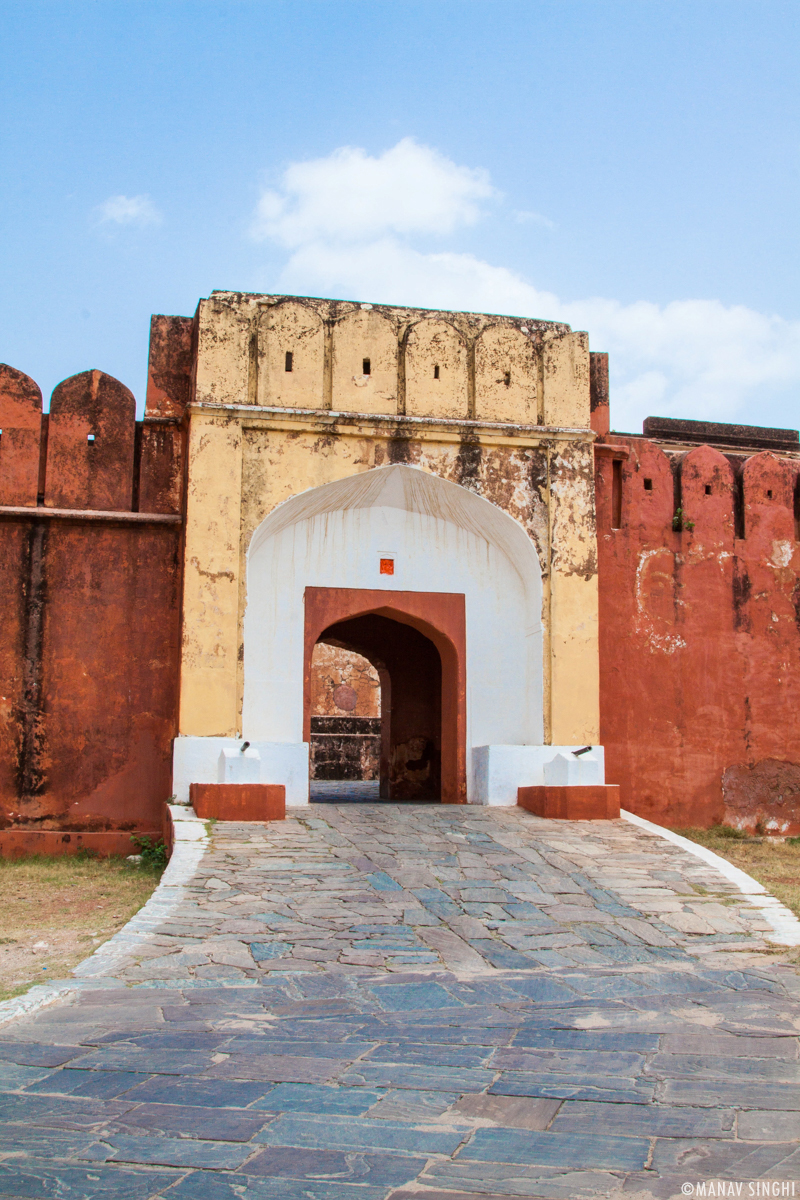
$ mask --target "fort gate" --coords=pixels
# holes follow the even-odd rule
[[[619,787],[622,807],[666,825],[730,823],[744,829],[800,834],[800,440],[794,431],[648,417],[642,434],[609,432],[607,358],[565,325],[526,319],[224,292],[201,301],[194,317],[153,316],[145,413],[137,421],[134,397],[122,383],[95,369],[59,383],[46,413],[36,382],[10,365],[0,369],[0,853],[131,852],[131,833],[159,836],[166,798],[230,771],[285,786],[289,804],[303,804],[331,778],[363,779],[374,799],[514,804],[518,787],[554,782],[564,766]]]
[[[589,354],[587,335],[550,322],[273,296],[215,293],[198,307],[188,428],[179,727],[175,743],[173,788],[183,799],[191,782],[216,782],[220,753],[248,743],[259,754],[261,780],[285,785],[290,805],[308,801],[311,653],[319,641],[362,654],[380,673],[382,700],[380,791],[385,799],[433,799],[456,803],[516,803],[518,784],[542,782],[544,764],[566,749],[594,746],[598,782],[603,782],[599,734],[598,599],[591,410],[592,378],[601,392],[606,356]]]

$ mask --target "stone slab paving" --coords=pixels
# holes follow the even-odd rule
[[[744,1186],[741,1195],[800,1194],[800,978],[761,938],[768,926],[730,883],[702,861],[624,822],[566,824],[544,821],[518,810],[343,803],[293,810],[284,824],[217,825],[193,879],[162,924],[113,961],[113,976],[81,980],[74,996],[0,1028],[0,1196],[216,1200],[474,1200],[478,1197],[679,1197],[684,1185]]]

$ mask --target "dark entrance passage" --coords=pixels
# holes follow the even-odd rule
[[[466,802],[466,648],[464,595],[456,594],[308,587],[305,592],[304,714],[304,739],[312,742],[312,694],[314,687],[312,660],[316,647],[336,647],[371,664],[378,677],[380,697],[380,764],[377,785],[363,776],[350,787],[331,778],[312,780],[312,799],[381,799],[386,801],[462,803]]]
[[[382,800],[428,802],[441,800],[442,698],[442,667],[439,653],[432,641],[415,628],[385,616],[372,613],[333,624],[320,635],[319,642],[353,652],[368,660],[377,671],[380,681],[380,752],[379,795]]]

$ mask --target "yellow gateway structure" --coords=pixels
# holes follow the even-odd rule
[[[386,799],[439,799],[450,802],[515,803],[519,784],[604,782],[598,706],[598,613],[591,390],[606,368],[606,355],[590,355],[587,335],[562,324],[467,313],[438,312],[325,300],[218,292],[200,303],[195,325],[193,397],[189,416],[179,737],[175,740],[174,787],[183,799],[191,782],[252,781],[285,784],[289,805],[309,799],[310,684],[314,646],[321,641],[365,656],[381,681],[381,796]],[[568,752],[592,746],[580,759]]]

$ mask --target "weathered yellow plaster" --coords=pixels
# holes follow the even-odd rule
[[[596,547],[589,399],[589,338],[562,325],[477,314],[445,313],[228,293],[200,302],[195,401],[191,407],[180,732],[195,735],[233,735],[240,729],[242,624],[246,598],[246,552],[253,531],[276,505],[303,491],[395,461],[404,461],[478,492],[520,522],[536,546],[543,572],[545,738],[555,744],[594,743],[599,738]]]
[[[590,383],[588,334],[580,332],[545,334],[542,351],[543,421],[544,425],[556,425],[588,427],[590,423]]]
[[[479,419],[530,424],[537,424],[537,378],[535,345],[528,335],[513,327],[501,325],[493,325],[486,328],[477,339],[475,350],[475,416]],[[552,425],[573,423],[552,421]]]
[[[338,411],[366,413],[388,413],[397,411],[398,378],[398,346],[396,333],[392,323],[385,316],[373,309],[356,308],[337,319],[333,331],[332,383],[332,408]]]
[[[463,338],[450,322],[428,318],[413,324],[407,336],[405,351],[405,413],[416,416],[466,419],[469,415],[469,398],[467,348]]]
[[[180,731],[201,736],[235,736],[237,723],[237,671],[236,667],[240,560],[241,430],[239,420],[201,410],[194,413],[190,424],[185,556]]]
[[[287,301],[281,304],[267,307],[259,306],[257,331],[258,353],[257,357],[258,369],[257,400],[259,405],[272,405],[303,408],[325,408],[325,331],[321,317],[314,309],[297,302]]]

